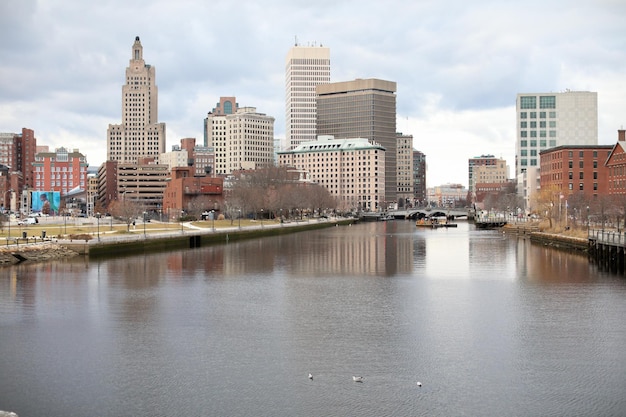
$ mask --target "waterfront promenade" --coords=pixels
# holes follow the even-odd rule
[[[74,233],[53,235],[39,231],[39,236],[5,237],[0,249],[0,264],[13,264],[25,261],[41,261],[78,255],[105,256],[136,253],[151,250],[179,249],[200,247],[204,245],[213,244],[264,236],[283,234],[353,223],[354,219],[330,217],[281,222],[277,220],[237,221],[224,220],[195,222],[171,223],[150,222],[128,227],[124,224],[99,224],[94,231],[90,222],[87,227],[69,229]],[[47,229],[61,227],[57,224],[50,224]]]

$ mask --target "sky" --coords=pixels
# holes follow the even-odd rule
[[[515,102],[517,94],[591,90],[598,93],[599,144],[615,144],[618,130],[626,124],[626,0],[530,0],[526,1],[488,0],[384,0],[333,1],[271,0],[260,1],[184,0],[103,0],[96,2],[80,0],[0,0],[0,132],[20,132],[23,126],[34,130],[39,145],[77,149],[96,167],[106,160],[106,133],[109,124],[121,124],[122,87],[135,36],[141,36],[145,62],[156,67],[156,81],[159,91],[159,122],[166,122],[167,150],[188,136],[203,142],[203,121],[222,96],[235,96],[240,106],[250,106],[275,118],[275,138],[285,138],[285,57],[293,44],[328,46],[331,54],[331,83],[361,78],[377,78],[397,82],[397,131],[414,136],[414,148],[426,154],[428,187],[450,183],[468,185],[468,158],[489,154],[506,160],[513,176],[515,145]]]

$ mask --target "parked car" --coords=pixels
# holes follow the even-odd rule
[[[28,217],[23,219],[22,219],[17,222],[18,225],[29,225],[36,224],[38,223],[38,219],[35,217]]]

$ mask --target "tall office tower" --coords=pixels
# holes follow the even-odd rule
[[[413,154],[413,177],[415,206],[421,207],[425,206],[426,202],[426,156],[424,153],[414,149]]]
[[[397,169],[396,156],[397,146],[396,125],[396,83],[377,79],[356,79],[358,80],[320,85],[316,88],[317,94],[317,135],[331,135],[337,138],[366,138],[380,144],[386,149],[385,156],[385,193],[383,210],[388,205],[397,202]]]
[[[540,151],[558,146],[571,145],[598,145],[598,123],[597,92],[578,92],[569,90],[561,93],[518,94],[516,102],[517,130],[516,149],[516,177],[532,168],[538,170],[540,166],[539,161],[539,155]]]
[[[291,149],[306,141],[316,140],[316,86],[330,82],[330,48],[321,46],[302,46],[297,44],[289,50],[286,59],[286,76],[285,80],[286,96],[286,112],[285,116],[286,124],[286,148]]]
[[[398,207],[401,208],[410,206],[414,199],[413,154],[413,135],[405,135],[401,133],[397,133],[397,154],[396,158],[397,164],[397,189]]]
[[[239,108],[234,97],[221,97],[220,102],[208,115],[204,122],[206,146],[212,148],[214,152],[214,162],[213,175],[227,175],[237,170],[246,169],[255,169],[274,165],[274,118],[265,114],[258,113],[254,107],[245,107]],[[220,109],[232,109],[229,111],[220,111]]]
[[[158,160],[160,154],[165,152],[166,136],[166,128],[165,123],[158,123],[158,89],[155,83],[155,67],[144,63],[143,56],[143,49],[139,37],[137,36],[132,47],[132,53],[129,65],[126,69],[126,83],[122,88],[122,124],[114,125],[110,124],[107,133],[107,160],[123,163],[137,163],[139,158],[151,157]]]

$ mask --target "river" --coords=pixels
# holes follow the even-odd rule
[[[552,250],[497,231],[478,231],[465,221],[450,229],[417,229],[412,221],[393,221],[359,224],[194,249],[90,261],[84,258],[0,268],[0,410],[15,411],[20,417],[105,416],[626,416],[626,278],[599,271],[581,255]],[[352,381],[352,376],[363,376],[362,383]]]

